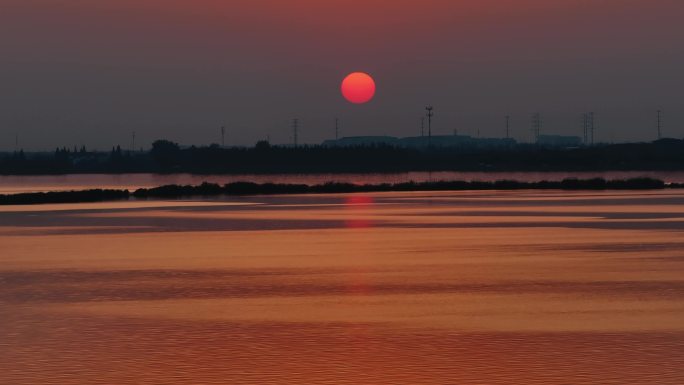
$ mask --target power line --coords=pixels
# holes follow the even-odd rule
[[[583,137],[583,141],[585,145],[595,145],[595,117],[594,112],[590,112],[582,114]]]
[[[507,115],[505,118],[506,122],[506,137],[507,139],[510,138],[510,116]]]
[[[532,117],[532,130],[536,143],[537,141],[538,143],[541,132],[542,124],[541,114],[539,113],[535,113]]]
[[[595,143],[595,123],[594,112],[590,112],[588,116],[589,118],[589,125],[588,127],[590,131],[591,139],[591,145],[593,146]]]
[[[294,118],[292,122],[293,134],[294,148],[298,147],[298,135],[299,123],[299,119],[295,118]]]
[[[338,140],[339,138],[339,118],[335,118],[335,139]]]

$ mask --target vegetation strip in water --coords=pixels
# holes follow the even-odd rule
[[[127,190],[95,189],[86,190],[24,193],[0,195],[0,205],[19,205],[61,203],[80,203],[138,199],[202,197],[227,195],[229,196],[252,195],[349,193],[366,192],[419,191],[506,190],[542,189],[547,190],[640,190],[674,188],[684,188],[684,184],[680,183],[667,184],[660,180],[649,178],[636,178],[621,180],[607,180],[600,178],[593,179],[566,179],[562,181],[523,182],[503,180],[491,182],[465,181],[412,182],[392,184],[366,184],[362,185],[332,182],[318,185],[294,184],[276,184],[270,183],[260,184],[248,182],[236,182],[223,185],[208,183],[194,186],[190,185],[169,185],[152,188],[142,188],[131,192]]]

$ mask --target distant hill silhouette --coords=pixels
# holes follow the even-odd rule
[[[26,153],[22,151],[0,154],[0,174],[11,175],[86,173],[174,173],[178,172],[202,174],[277,173],[311,173],[437,171],[594,171],[617,170],[684,170],[684,140],[664,139],[655,142],[603,145],[562,149],[526,144],[520,144],[490,148],[448,147],[405,148],[384,144],[336,147],[324,146],[309,146],[293,147],[273,146],[263,140],[252,148],[223,148],[217,145],[184,148],[168,140],[155,141],[150,151],[129,152],[115,146],[111,152],[91,152],[84,149],[59,149],[50,153]]]

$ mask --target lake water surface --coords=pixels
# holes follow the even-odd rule
[[[653,384],[684,385],[684,191],[633,192],[475,191],[470,192],[348,194],[335,195],[246,197],[212,201],[157,201],[0,207],[0,384],[454,384],[477,385],[522,384]]]

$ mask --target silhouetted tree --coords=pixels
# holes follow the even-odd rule
[[[167,140],[157,140],[152,145],[150,153],[153,158],[162,170],[169,170],[180,164],[181,149],[178,144]]]
[[[149,172],[230,173],[309,173],[439,171],[597,171],[620,170],[684,170],[684,140],[664,139],[653,143],[631,143],[562,149],[545,148],[530,144],[521,144],[505,148],[451,147],[405,148],[383,145],[348,147],[302,146],[297,148],[276,146],[261,140],[252,148],[223,148],[219,146],[181,148],[178,144],[165,140],[155,141],[150,152],[127,152],[116,146],[109,152],[88,152],[83,145],[77,154],[64,147],[55,149],[54,153],[31,153],[20,156],[10,153],[0,154],[0,174],[42,174]]]
[[[271,148],[270,142],[266,140],[261,140],[256,143],[255,148],[257,150],[267,150]]]

